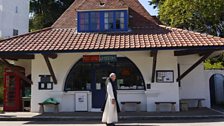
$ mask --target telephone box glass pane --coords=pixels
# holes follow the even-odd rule
[[[6,93],[6,105],[9,106],[14,106],[15,104],[15,93],[16,95],[15,90],[16,92],[15,85],[15,76],[7,76],[6,85],[7,92]]]

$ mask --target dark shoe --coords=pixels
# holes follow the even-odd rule
[[[113,123],[109,123],[111,124],[105,124],[108,126],[115,126],[115,124]]]

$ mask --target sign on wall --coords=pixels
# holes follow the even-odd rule
[[[83,62],[87,63],[91,63],[106,62],[116,62],[117,60],[117,56],[115,55],[83,55]]]
[[[51,75],[39,75],[40,79],[39,86],[39,90],[53,90],[53,83],[51,79]]]
[[[156,73],[156,81],[159,83],[173,83],[174,81],[174,71],[172,70],[157,70]]]
[[[87,93],[76,93],[75,96],[75,111],[88,111],[88,103],[87,100],[88,102],[88,97]]]

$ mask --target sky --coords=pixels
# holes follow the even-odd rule
[[[149,1],[148,3],[149,0],[139,0],[140,2],[145,8],[149,13],[149,14],[155,16],[153,15],[158,15],[158,10],[156,9],[157,10],[153,9],[153,6],[149,5]]]

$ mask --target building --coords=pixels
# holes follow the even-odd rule
[[[20,35],[28,32],[29,27],[29,0],[0,0],[0,38],[8,38],[16,35]]]
[[[105,99],[105,87],[104,83],[106,78],[111,72],[115,72],[117,76],[118,97],[119,103],[131,101],[134,102],[140,102],[140,110],[149,112],[156,111],[156,107],[155,102],[173,102],[177,111],[181,110],[179,104],[181,99],[203,99],[202,104],[205,107],[211,107],[209,80],[204,74],[203,61],[210,56],[218,54],[222,51],[224,43],[224,38],[203,34],[181,29],[168,27],[157,24],[157,22],[144,8],[137,0],[75,0],[74,2],[51,27],[34,32],[7,39],[1,41],[0,46],[1,62],[17,73],[19,77],[29,83],[32,83],[31,88],[31,112],[39,112],[39,104],[49,98],[55,98],[59,103],[59,112],[92,111],[99,111]],[[32,82],[7,61],[17,59],[14,64],[25,69],[27,75],[31,74]],[[161,106],[161,111],[165,111],[170,110],[170,104],[165,104]],[[135,105],[131,105],[126,108],[128,110],[134,110]],[[46,111],[53,111],[51,106],[46,106]],[[188,106],[194,106],[193,103]]]

